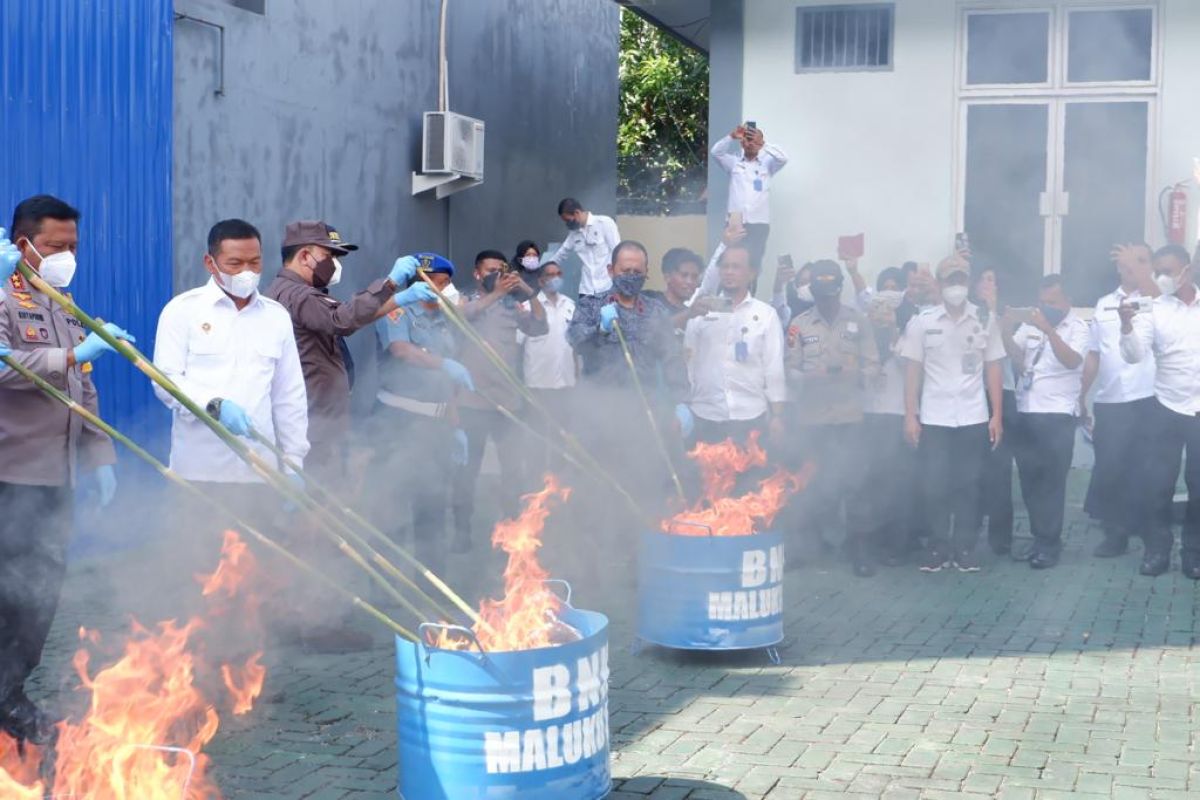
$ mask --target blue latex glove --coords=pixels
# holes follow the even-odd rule
[[[457,361],[447,358],[443,358],[440,369],[452,378],[456,382],[469,391],[475,392],[475,387],[471,376],[467,368]]]
[[[680,427],[680,431],[683,438],[688,438],[692,435],[694,428],[694,417],[690,409],[686,404],[680,403],[675,407],[675,415]]]
[[[0,226],[0,283],[7,283],[14,272],[21,258],[19,249],[8,239],[6,230]]]
[[[618,316],[618,310],[616,304],[610,303],[601,307],[600,318],[600,329],[605,333],[611,333],[613,329],[613,325]]]
[[[455,429],[454,434],[455,443],[452,452],[452,460],[455,465],[460,466],[465,466],[468,461],[468,437],[466,432],[461,429]]]
[[[109,506],[114,498],[117,488],[117,481],[113,465],[104,465],[95,470],[95,476],[97,483],[99,494],[99,501],[102,508]]]
[[[395,261],[393,267],[388,276],[395,284],[400,285],[406,284],[416,276],[420,263],[416,257],[410,255],[399,258]]]
[[[0,357],[10,356],[11,350],[7,347],[3,345],[0,345]],[[7,365],[0,361],[0,371],[7,369]]]
[[[241,406],[230,400],[222,400],[220,410],[219,422],[232,433],[239,436],[249,436],[251,429],[251,423],[245,411]]]
[[[414,284],[406,289],[399,292],[393,297],[398,306],[409,306],[424,302],[437,302],[439,298],[436,292],[425,282],[421,281]]]
[[[115,350],[94,331],[81,343],[74,348],[75,359],[78,364],[89,363],[105,353]],[[137,339],[113,323],[105,323],[103,327],[109,334],[119,339],[135,343]]]

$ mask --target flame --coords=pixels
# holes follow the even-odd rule
[[[750,535],[770,526],[791,495],[803,489],[811,475],[812,467],[809,463],[797,474],[781,467],[760,483],[757,489],[736,498],[730,497],[739,477],[752,468],[766,466],[768,456],[759,443],[759,432],[752,432],[744,449],[730,439],[720,443],[698,443],[689,454],[701,471],[702,496],[692,508],[662,522],[662,530],[667,533],[697,536],[712,535],[727,536]]]
[[[233,710],[234,715],[244,715],[253,709],[254,701],[261,695],[266,675],[266,668],[259,663],[263,654],[261,651],[253,655],[239,671],[231,664],[222,665],[221,671],[223,682],[234,699]],[[235,670],[241,674],[235,676]]]
[[[517,518],[496,523],[491,544],[509,554],[504,574],[504,596],[498,600],[484,600],[480,607],[480,615],[485,624],[476,624],[473,630],[482,648],[488,651],[513,651],[547,647],[558,643],[554,638],[561,624],[556,621],[563,602],[544,585],[550,575],[538,561],[537,553],[542,544],[541,537],[552,502],[565,502],[570,494],[570,489],[562,486],[553,475],[546,474],[544,487],[541,491],[522,497],[525,506]],[[467,649],[471,643],[458,636],[444,632],[437,638],[436,645],[446,649]]]
[[[198,687],[209,668],[203,661],[201,635],[209,629],[215,611],[210,607],[208,617],[194,617],[184,624],[167,619],[151,630],[134,621],[117,661],[92,673],[92,650],[103,643],[99,632],[79,629],[82,646],[72,659],[82,690],[90,693],[89,705],[80,722],[66,721],[58,723],[51,795],[103,800],[211,800],[221,795],[206,774],[210,762],[201,750],[216,736],[220,721],[217,709]],[[11,741],[0,737],[0,799],[42,800],[47,789],[38,779],[41,758],[36,752],[18,759]],[[231,599],[243,591],[255,568],[254,560],[236,534],[227,533],[220,563],[212,575],[201,577],[206,596],[218,594]],[[247,713],[262,690],[265,673],[258,652],[242,666],[222,665],[219,671],[230,694],[233,714]]]

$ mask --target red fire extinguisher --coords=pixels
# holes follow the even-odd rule
[[[1188,196],[1186,188],[1186,182],[1182,182],[1165,188],[1160,195],[1160,212],[1164,227],[1164,232],[1169,243],[1183,246],[1187,238],[1188,216]]]

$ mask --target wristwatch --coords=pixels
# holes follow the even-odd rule
[[[208,402],[205,409],[208,415],[219,420],[222,403],[222,398],[214,398]]]

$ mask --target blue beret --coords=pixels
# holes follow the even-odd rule
[[[432,273],[443,273],[453,276],[454,272],[454,264],[446,258],[435,253],[424,252],[414,254],[420,263],[420,269]]]

